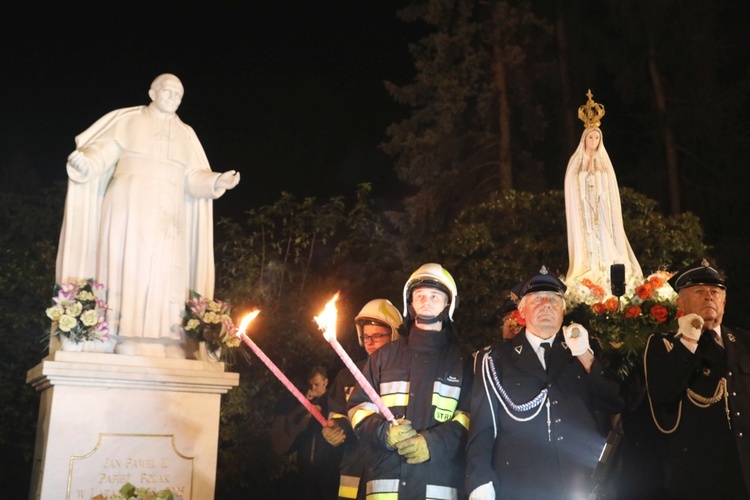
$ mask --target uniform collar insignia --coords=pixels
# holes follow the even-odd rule
[[[517,353],[519,355],[521,354],[523,347],[522,345],[519,345],[514,348],[514,349]]]
[[[727,333],[726,336],[729,341],[734,343],[736,340],[735,336],[731,333]]]
[[[563,340],[562,345],[564,349],[569,349],[569,348],[566,342],[565,343]]]

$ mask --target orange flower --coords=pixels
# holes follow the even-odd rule
[[[615,297],[611,297],[606,300],[605,305],[606,309],[610,312],[614,312],[618,310],[619,308],[619,300]]]
[[[644,284],[636,287],[635,292],[638,297],[642,300],[646,300],[653,296],[653,290],[650,284]]]
[[[600,315],[604,314],[607,312],[607,308],[604,303],[598,302],[592,305],[592,310],[593,310],[595,314]]]
[[[668,311],[666,307],[658,304],[651,307],[650,312],[651,316],[658,322],[661,323],[665,322],[668,318]]]
[[[604,289],[602,287],[595,284],[589,279],[585,278],[582,282],[583,285],[590,289],[595,298],[600,300],[604,297],[605,293]]]
[[[661,276],[653,275],[648,280],[648,284],[650,285],[652,289],[657,289],[661,288],[664,284],[664,280]]]
[[[631,305],[626,308],[625,313],[625,317],[628,318],[635,318],[639,316],[642,312],[641,307],[636,305]]]
[[[510,318],[515,321],[518,325],[525,326],[525,320],[521,314],[518,310],[511,311]]]

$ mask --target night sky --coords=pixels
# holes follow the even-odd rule
[[[107,112],[117,108],[150,103],[147,93],[152,79],[164,71],[178,75],[186,90],[178,115],[197,132],[214,171],[239,170],[243,176],[240,185],[214,204],[218,215],[239,211],[275,201],[283,190],[300,197],[351,195],[359,182],[373,181],[376,196],[397,199],[397,184],[390,159],[378,149],[388,125],[404,117],[409,110],[390,99],[383,82],[409,83],[415,71],[407,45],[420,39],[420,27],[397,20],[396,11],[404,2],[378,0],[369,2],[315,2],[308,5],[263,2],[262,8],[248,3],[244,9],[200,7],[170,11],[165,7],[134,13],[131,5],[104,13],[83,11],[72,5],[59,13],[46,12],[51,21],[39,25],[32,7],[18,18],[25,29],[21,37],[3,29],[0,54],[3,107],[0,117],[0,164],[13,182],[37,181],[44,183],[65,179],[65,158],[74,148],[74,137]]]
[[[417,73],[407,45],[418,42],[429,31],[424,25],[401,22],[395,15],[409,0],[335,0],[320,2],[258,2],[230,8],[207,3],[199,7],[158,3],[145,10],[130,3],[108,2],[106,9],[71,1],[43,9],[27,1],[14,7],[0,30],[0,82],[3,99],[0,111],[0,173],[6,190],[27,189],[66,179],[65,160],[74,147],[74,137],[112,109],[149,103],[148,86],[159,73],[176,73],[186,88],[179,116],[197,132],[214,171],[240,170],[242,183],[213,204],[216,216],[241,216],[243,211],[275,202],[284,190],[298,197],[353,196],[357,183],[372,182],[378,207],[394,208],[408,190],[396,180],[392,160],[377,147],[386,140],[385,127],[408,116],[410,109],[393,101],[383,83],[410,84]],[[649,178],[633,177],[626,165],[630,156],[625,133],[617,129],[617,115],[628,111],[617,107],[615,89],[605,93],[606,82],[587,83],[607,106],[607,146],[623,186],[650,185]],[[708,208],[699,213],[714,241],[729,232],[740,235],[722,241],[741,246],[748,222],[725,219],[721,214],[735,207]],[[747,18],[748,2],[729,1],[724,12],[735,28]],[[724,189],[744,185],[748,170],[739,162]],[[701,171],[690,173],[688,187],[703,187],[710,169],[701,165]],[[744,74],[747,65],[743,57],[729,62],[726,72]],[[730,53],[747,54],[747,32],[729,41],[743,45]],[[645,140],[639,130],[630,131],[631,139]],[[570,152],[560,152],[562,169]],[[738,275],[739,262],[727,262]],[[748,141],[730,147],[741,149]],[[575,95],[583,101],[583,89]],[[606,8],[595,2],[585,4]]]

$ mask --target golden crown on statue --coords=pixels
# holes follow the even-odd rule
[[[598,127],[601,125],[601,120],[605,113],[605,109],[603,105],[594,101],[590,88],[587,93],[588,99],[587,103],[578,109],[578,118],[584,122],[584,126],[586,129]]]

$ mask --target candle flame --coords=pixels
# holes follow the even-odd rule
[[[260,312],[260,310],[254,310],[245,316],[242,320],[238,329],[237,336],[244,334],[247,328],[251,322],[255,319]]]
[[[318,325],[319,329],[323,331],[324,336],[327,340],[331,338],[336,338],[336,331],[337,311],[335,303],[339,297],[339,291],[333,297],[326,305],[322,313],[318,316],[314,317],[314,319]]]

